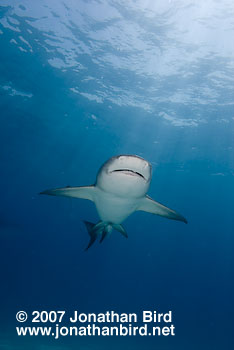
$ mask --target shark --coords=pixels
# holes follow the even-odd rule
[[[152,178],[152,167],[150,163],[141,157],[134,155],[119,155],[111,158],[104,163],[98,171],[95,184],[87,186],[73,187],[68,186],[63,188],[49,189],[42,192],[40,194],[78,198],[92,201],[95,204],[100,220],[97,224],[85,221],[84,222],[90,237],[89,244],[85,250],[88,250],[99,237],[101,242],[111,233],[113,229],[119,231],[124,237],[128,237],[126,231],[122,225],[122,222],[133,213],[137,211],[142,211],[164,217],[168,219],[181,221],[187,224],[187,220],[182,215],[175,211],[152,199],[147,194]]]

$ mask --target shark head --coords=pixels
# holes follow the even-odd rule
[[[113,157],[103,164],[99,171],[97,175],[96,186],[105,191],[121,197],[125,196],[137,198],[145,195],[150,185],[152,169],[150,163],[143,159],[137,156],[129,155],[121,155],[119,156]]]

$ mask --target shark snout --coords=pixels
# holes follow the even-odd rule
[[[123,155],[115,157],[114,157],[107,163],[106,164],[106,170],[108,174],[117,173],[123,174],[129,176],[135,176],[140,177],[146,181],[148,183],[151,179],[151,164],[142,158],[138,156],[130,155]]]

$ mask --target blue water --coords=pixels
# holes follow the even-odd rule
[[[188,1],[182,0],[169,1],[73,0],[62,1],[0,0],[0,161],[1,193],[0,216],[0,264],[1,268],[0,301],[0,350],[13,350],[120,349],[200,350],[232,349],[234,342],[233,332],[234,202],[234,59],[234,6],[231,0]],[[148,160],[153,165],[153,177],[149,193],[151,197],[183,214],[188,220],[188,225],[141,212],[134,213],[123,224],[129,236],[128,241],[116,231],[101,244],[97,243],[84,253],[89,240],[83,220],[96,223],[99,219],[93,204],[89,201],[37,195],[43,190],[56,187],[88,185],[94,183],[98,169],[108,158],[119,154],[136,154]],[[17,337],[15,328],[17,324],[14,314],[23,309],[29,314],[34,310],[60,310],[98,313],[114,310],[120,313],[134,312],[140,315],[143,310],[154,310],[165,313],[172,309],[176,337],[64,337],[57,340],[47,337]]]

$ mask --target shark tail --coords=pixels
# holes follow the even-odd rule
[[[113,228],[118,231],[125,237],[127,238],[128,237],[126,232],[122,226],[120,225],[112,224],[108,222],[105,222],[101,221],[96,224],[86,221],[84,221],[84,223],[86,227],[90,237],[90,240],[88,245],[86,249],[84,250],[86,251],[91,247],[99,236],[101,237],[100,239],[100,243],[102,243],[105,238],[110,234]]]
[[[86,227],[90,237],[90,241],[88,245],[85,250],[86,251],[90,248],[95,241],[96,241],[97,235],[94,229],[95,225],[95,224],[92,223],[87,221],[84,221]]]
[[[86,251],[90,248],[99,236],[101,236],[100,243],[101,243],[112,230],[112,226],[109,223],[101,221],[96,224],[86,221],[84,221],[85,224],[90,237],[90,241],[86,249],[84,250]]]

